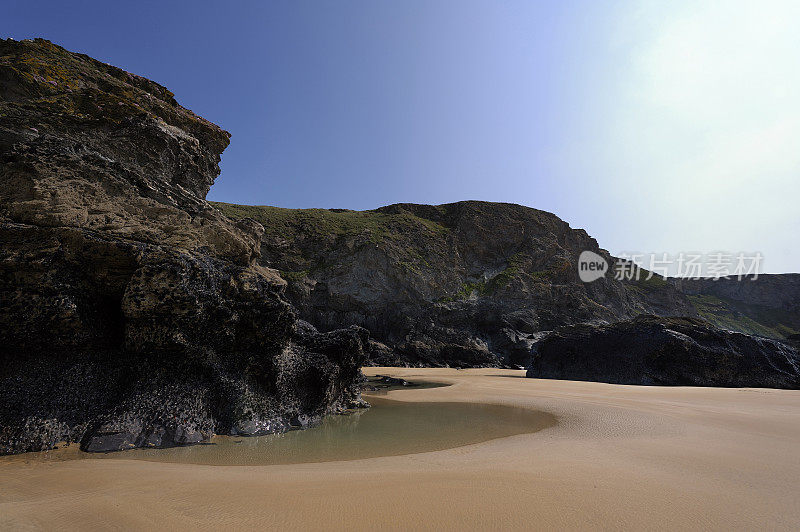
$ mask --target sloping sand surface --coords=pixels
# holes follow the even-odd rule
[[[556,414],[559,423],[540,431],[437,452],[342,462],[270,466],[207,466],[124,460],[82,460],[40,462],[13,457],[0,459],[0,528],[99,529],[209,528],[226,526],[313,530],[347,529],[639,529],[800,529],[800,391],[752,389],[665,388],[525,379],[523,371],[369,368],[364,372],[454,383],[451,387],[390,392],[389,398],[404,401],[461,401],[516,405]]]

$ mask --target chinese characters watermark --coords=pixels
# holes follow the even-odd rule
[[[735,278],[739,280],[745,279],[756,280],[761,270],[764,256],[759,252],[744,252],[732,253],[719,251],[705,254],[701,253],[680,253],[671,255],[666,253],[622,253],[614,259],[611,268],[605,258],[591,251],[583,251],[578,260],[578,273],[582,282],[591,282],[605,276],[606,272],[611,271],[615,280],[650,280],[656,275],[663,277],[674,277],[688,279],[710,278],[714,280]]]

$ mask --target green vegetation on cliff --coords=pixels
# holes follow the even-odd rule
[[[550,270],[526,271],[525,264],[530,261],[530,257],[523,253],[517,253],[508,259],[506,267],[501,272],[490,278],[483,280],[465,282],[454,296],[448,296],[440,299],[439,302],[445,302],[470,299],[476,297],[493,295],[502,289],[507,287],[515,277],[520,276],[531,282],[549,282],[557,275],[558,271],[554,269]]]
[[[368,235],[371,241],[379,242],[385,239],[398,238],[404,234],[422,229],[434,234],[445,234],[449,229],[434,221],[420,217],[406,211],[394,213],[377,211],[357,211],[341,209],[291,209],[268,206],[250,206],[216,202],[211,203],[226,216],[235,219],[250,217],[263,225],[267,235],[290,236],[301,230],[305,235],[342,236]]]
[[[790,335],[800,332],[800,316],[786,310],[770,308],[741,302],[708,294],[688,296],[700,315],[706,320],[719,327],[735,331],[775,338],[784,338]]]

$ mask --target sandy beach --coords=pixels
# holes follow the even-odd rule
[[[543,430],[441,451],[349,461],[269,466],[212,466],[125,460],[38,461],[16,457],[0,458],[0,528],[124,529],[247,527],[314,530],[331,529],[667,529],[745,529],[798,530],[800,518],[800,391],[777,390],[644,387],[526,379],[523,371],[475,369],[470,370],[367,368],[364,373],[452,383],[449,387],[391,391],[388,397],[399,401],[471,402],[519,406],[554,414],[558,423]]]

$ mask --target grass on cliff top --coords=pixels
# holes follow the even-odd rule
[[[774,309],[721,298],[713,295],[689,295],[689,299],[702,317],[716,326],[730,330],[780,339],[800,332],[800,315],[780,309]]]
[[[419,217],[405,211],[398,213],[388,213],[373,211],[332,210],[324,209],[291,209],[267,206],[250,206],[216,202],[211,204],[227,216],[234,219],[253,218],[264,226],[267,235],[282,236],[291,236],[301,230],[306,234],[329,235],[338,236],[368,234],[371,240],[376,242],[389,238],[394,238],[421,228],[438,235],[446,233],[449,229],[433,221]]]

